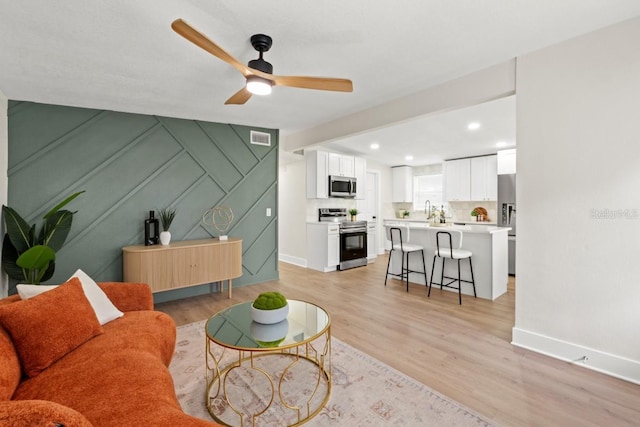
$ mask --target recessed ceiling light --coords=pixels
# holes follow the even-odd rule
[[[407,155],[405,158],[405,160],[410,161],[414,159],[412,155]]]
[[[499,141],[496,143],[496,147],[499,148],[505,147],[509,144],[505,141]]]
[[[375,150],[379,149],[379,144],[377,143],[372,143],[370,146],[371,149]]]
[[[475,130],[479,129],[481,125],[480,124],[479,122],[472,122],[468,124],[468,129],[471,130]]]

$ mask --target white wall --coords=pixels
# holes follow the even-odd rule
[[[278,238],[278,255],[280,260],[306,267],[306,212],[307,208],[306,189],[306,165],[303,156],[292,158],[286,162],[280,161],[278,183],[279,187],[278,214],[279,231]]]
[[[517,165],[518,221],[516,323],[513,333],[513,343],[566,360],[574,361],[589,357],[579,364],[640,383],[640,149],[638,125],[640,114],[640,17],[530,54],[517,59]]]
[[[8,201],[8,180],[7,176],[8,166],[8,122],[7,115],[8,101],[6,96],[0,91],[0,205],[6,205]],[[8,280],[6,274],[0,270],[0,298],[6,296],[8,291]],[[0,220],[0,237],[4,238],[5,231],[4,228],[4,220]]]

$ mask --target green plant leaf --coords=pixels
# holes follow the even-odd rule
[[[73,213],[67,210],[63,210],[55,213],[47,218],[45,223],[43,226],[39,240],[39,243],[50,247],[55,251],[60,250],[64,244],[72,226]]]
[[[55,270],[55,262],[51,261],[48,266],[46,270],[40,270],[44,273],[43,274],[38,284],[43,281],[45,281],[45,282],[50,279],[53,275]]]
[[[54,250],[47,246],[43,245],[36,245],[20,255],[16,261],[16,264],[23,269],[44,269],[48,268],[50,262],[55,260],[55,254]]]
[[[35,224],[31,226],[12,208],[3,206],[3,214],[7,230],[7,235],[3,241],[2,268],[11,278],[28,283],[38,283],[42,280],[47,280],[52,277],[55,269],[55,252],[61,249],[70,231],[74,212],[61,209],[85,191],[81,191],[73,194],[59,203],[44,216],[44,222],[38,233]]]
[[[31,247],[32,238],[30,232],[32,228],[14,209],[3,205],[2,209],[8,236],[17,252],[18,253],[22,253]]]
[[[65,206],[81,194],[85,192],[84,189],[83,191],[77,192],[71,195],[57,205],[46,214],[43,218],[43,219],[47,219],[51,216],[58,212],[61,208]]]
[[[23,270],[17,266],[16,261],[18,259],[19,255],[11,241],[8,234],[5,234],[3,241],[2,250],[2,269],[10,278],[24,282],[29,280],[25,275]]]

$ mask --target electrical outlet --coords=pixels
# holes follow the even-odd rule
[[[269,217],[271,216],[271,208],[266,208],[266,216]]]

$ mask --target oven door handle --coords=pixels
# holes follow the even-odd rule
[[[367,229],[365,228],[361,229],[358,229],[342,230],[339,231],[340,234],[360,234],[364,233],[365,234],[367,233]]]

